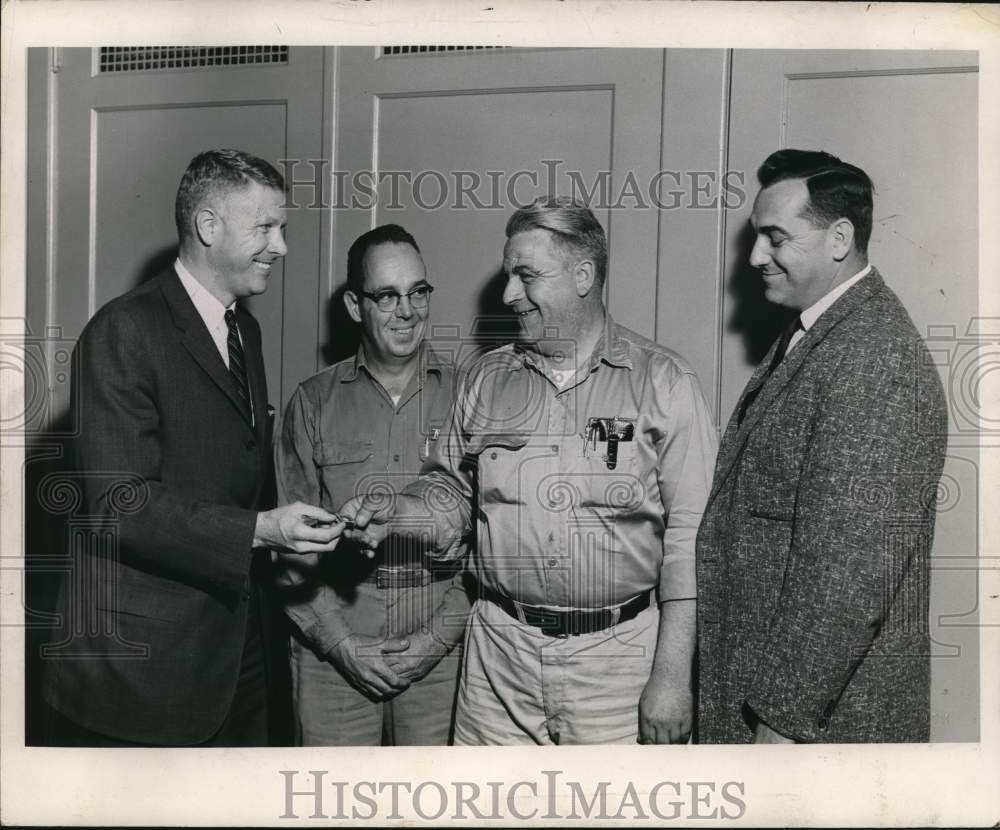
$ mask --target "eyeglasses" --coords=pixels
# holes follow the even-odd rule
[[[419,309],[427,306],[430,296],[434,289],[430,284],[420,285],[403,295],[391,289],[374,292],[359,291],[358,293],[374,302],[379,310],[385,312],[391,312],[395,311],[401,298],[405,297],[409,300],[411,307]]]

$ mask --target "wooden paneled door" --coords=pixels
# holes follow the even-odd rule
[[[393,55],[376,47],[339,49],[336,168],[344,185],[335,201],[330,292],[344,282],[347,249],[360,232],[391,221],[407,227],[420,244],[435,291],[431,321],[438,336],[463,338],[481,329],[485,317],[502,313],[500,272],[505,222],[516,207],[546,193],[591,195],[596,215],[608,231],[610,252],[609,308],[618,321],[652,338],[656,324],[657,212],[620,198],[630,172],[638,182],[648,182],[660,167],[663,50],[511,49],[464,49]],[[377,201],[364,195],[369,182],[380,183]]]
[[[59,328],[65,338],[75,339],[91,315],[104,303],[173,262],[177,243],[173,212],[176,189],[189,159],[202,150],[229,146],[251,152],[282,168],[281,160],[317,158],[323,154],[326,65],[322,47],[256,47],[175,51],[145,49],[138,57],[86,48],[49,50],[48,72],[49,213],[46,273],[29,273],[29,281],[47,278],[45,326]],[[247,303],[261,322],[271,400],[277,407],[289,393],[282,390],[285,363],[298,366],[314,357],[319,321],[315,311],[319,272],[321,212],[306,205],[289,211],[288,252],[283,267],[274,270],[267,293]],[[64,389],[56,388],[53,411],[65,406]],[[288,321],[283,316],[286,307],[309,312]]]

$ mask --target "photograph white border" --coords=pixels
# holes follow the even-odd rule
[[[305,788],[309,770],[326,770],[325,782],[411,782],[478,782],[484,793],[497,781],[501,816],[423,819],[404,796],[395,815],[391,810],[392,787],[382,788],[376,824],[593,826],[602,822],[570,817],[565,786],[553,802],[545,788],[553,770],[591,794],[601,781],[611,781],[609,802],[616,808],[630,785],[645,794],[661,781],[677,782],[685,805],[680,816],[637,821],[629,810],[614,824],[705,824],[712,807],[721,808],[711,824],[856,826],[941,825],[988,826],[1000,820],[1000,705],[998,697],[1000,654],[1000,568],[982,569],[979,582],[981,715],[979,743],[910,745],[736,747],[664,746],[551,748],[82,750],[24,747],[24,722],[22,573],[17,565],[23,548],[21,448],[3,446],[0,530],[2,617],[0,631],[0,819],[5,824],[116,825],[324,825],[365,822],[311,817],[310,799],[296,799],[298,819],[284,818],[285,785],[281,770],[301,771],[295,786]],[[138,4],[120,0],[9,0],[2,9],[2,181],[0,317],[25,316],[26,48],[33,46],[84,46],[147,43],[221,44],[280,43],[285,44],[464,43],[530,46],[978,50],[980,55],[980,316],[1000,318],[997,217],[1000,171],[997,91],[1000,87],[1000,8],[985,5],[690,2],[537,2],[498,0],[474,2],[359,0],[283,2],[163,0]],[[997,504],[997,449],[982,448],[980,476],[981,505]],[[997,510],[984,510],[980,518],[981,556],[1000,556]],[[4,378],[0,404],[4,418],[22,408],[21,389]],[[742,807],[717,795],[725,782],[740,782]],[[698,782],[716,782],[711,804],[695,805]],[[324,814],[335,814],[335,789],[327,783]],[[1000,404],[984,402],[984,412],[996,417]]]

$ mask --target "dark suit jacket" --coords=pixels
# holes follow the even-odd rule
[[[155,744],[190,744],[207,740],[220,726],[234,694],[246,630],[254,526],[270,474],[269,421],[259,325],[246,310],[237,310],[256,416],[254,427],[242,408],[234,381],[179,278],[171,269],[104,306],[87,325],[78,343],[73,403],[78,425],[77,458],[83,504],[75,513],[92,516],[88,527],[70,533],[75,566],[60,600],[68,638],[45,655],[47,699],[55,708],[88,729],[127,740]]]
[[[907,312],[875,269],[830,306],[766,381],[740,427],[732,419],[722,440],[712,489],[697,541],[699,660],[698,740],[710,743],[750,742],[753,722],[745,707],[777,731],[802,741],[839,742],[927,741],[929,722],[928,559],[933,533],[935,490],[943,467],[947,429],[946,403],[938,374]],[[764,380],[770,353],[744,390],[743,398]]]

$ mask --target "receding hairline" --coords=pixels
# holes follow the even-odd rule
[[[781,226],[773,225],[765,225],[758,228],[754,221],[758,201],[765,192],[775,190],[785,184],[792,188],[796,183],[801,187],[800,192],[803,198],[795,217],[807,220],[814,228],[827,227],[833,222],[823,226],[817,224],[818,216],[812,211],[811,196],[807,183],[808,177],[790,177],[781,179],[761,188],[755,198],[750,217],[751,225],[758,229],[765,228],[776,228]]]
[[[370,273],[369,261],[375,252],[383,248],[394,247],[404,247],[412,251],[414,255],[419,262],[424,273],[423,279],[426,279],[426,266],[421,253],[417,247],[408,241],[404,240],[399,240],[387,239],[375,243],[367,247],[364,252],[361,259],[362,283],[363,288]]]

